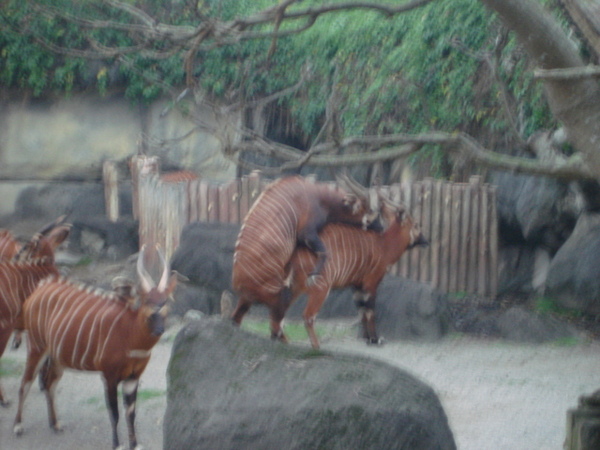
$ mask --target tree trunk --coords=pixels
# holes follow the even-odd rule
[[[481,0],[483,4],[498,14],[505,26],[515,32],[535,65],[543,69],[554,69],[584,66],[584,61],[580,58],[577,46],[570,40],[550,13],[536,0]],[[543,80],[550,107],[554,115],[565,127],[569,142],[578,150],[594,172],[600,176],[600,89],[597,82],[591,78],[565,80]]]

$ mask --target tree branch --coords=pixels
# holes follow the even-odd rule
[[[344,139],[338,150],[348,149],[350,147],[360,147],[363,151],[356,153],[346,153],[342,155],[312,155],[309,165],[320,167],[361,165],[405,157],[419,150],[425,145],[436,145],[449,152],[462,154],[475,163],[491,168],[505,170],[510,172],[549,176],[566,180],[595,179],[593,173],[578,154],[564,160],[550,163],[531,158],[518,157],[502,154],[486,149],[478,144],[470,135],[463,133],[430,132],[416,135],[404,134],[381,136],[357,136]],[[304,164],[305,153],[301,151],[266,140],[244,141],[232,148],[235,152],[247,151],[263,153],[286,161],[279,169],[268,168],[272,172],[281,173],[281,169],[294,169]],[[330,142],[320,145],[321,150],[327,148],[334,148],[334,144]],[[377,149],[373,151],[364,151],[365,148]],[[263,168],[255,165],[251,169]]]
[[[600,66],[594,65],[590,65],[586,66],[554,69],[535,69],[533,73],[534,78],[545,80],[574,80],[588,78],[595,78],[600,77]]]

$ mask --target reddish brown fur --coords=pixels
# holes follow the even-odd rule
[[[17,241],[9,230],[0,230],[0,261],[9,261],[16,256],[21,249],[21,244]],[[22,339],[22,334],[23,326],[22,321],[19,320],[15,325],[15,331],[13,341],[13,348],[17,348],[20,346]],[[0,399],[2,394],[0,392]]]
[[[160,180],[164,182],[173,183],[188,181],[190,181],[198,179],[198,175],[190,171],[186,170],[179,170],[181,171],[167,172],[160,176]]]
[[[162,333],[168,308],[167,301],[176,285],[175,273],[168,277],[168,270],[163,257],[164,269],[162,278],[157,288],[150,282],[143,266],[143,251],[138,258],[138,271],[141,283],[139,295],[133,295],[131,286],[120,287],[119,292],[106,292],[88,289],[61,279],[49,279],[42,283],[27,300],[24,307],[25,325],[29,335],[28,358],[19,393],[19,407],[15,421],[15,433],[22,434],[22,410],[29,387],[39,369],[41,361],[46,360],[42,374],[43,383],[47,398],[50,426],[56,431],[60,430],[54,406],[54,390],[65,368],[89,371],[100,371],[104,377],[107,403],[112,426],[114,448],[119,446],[117,427],[119,415],[117,401],[117,389],[122,380],[130,447],[134,449],[138,445],[134,426],[135,404],[138,382],[150,358],[150,352]]]
[[[18,262],[0,262],[0,358],[3,353],[12,332],[17,326],[22,330],[22,306],[24,301],[33,291],[40,280],[51,275],[58,275],[58,271],[54,264],[54,250],[67,238],[71,225],[61,225],[52,229],[45,235],[37,235],[23,248],[21,253],[17,256]],[[6,405],[8,404],[0,388],[0,404]]]
[[[14,237],[12,233],[8,230],[0,230],[0,260],[7,261],[11,259],[18,253],[21,248],[20,244]]]
[[[330,224],[325,227],[320,235],[330,255],[321,274],[313,285],[307,285],[306,281],[316,262],[315,255],[303,248],[298,248],[291,259],[292,289],[294,299],[302,293],[308,293],[308,300],[303,316],[313,348],[320,348],[314,329],[315,318],[332,288],[354,287],[359,295],[356,299],[362,310],[362,318],[365,338],[372,342],[378,342],[374,318],[374,308],[377,289],[389,266],[397,261],[407,249],[415,245],[422,245],[426,243],[418,227],[403,209],[395,211],[385,206],[384,211],[390,225],[383,233],[362,230],[339,224]]]
[[[273,324],[280,321],[289,301],[286,297],[285,279],[287,275],[289,261],[297,245],[304,245],[317,254],[317,262],[313,272],[318,274],[325,259],[325,249],[317,234],[327,222],[340,222],[363,226],[369,213],[366,199],[359,200],[355,197],[338,190],[332,190],[327,185],[312,183],[299,176],[292,176],[277,180],[264,191],[245,218],[237,242],[234,256],[232,286],[239,296],[239,302],[232,316],[233,320],[239,324],[252,303],[258,302],[270,305]],[[274,337],[278,337],[279,329],[272,329]]]

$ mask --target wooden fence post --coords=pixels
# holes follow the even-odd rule
[[[140,179],[151,174],[158,174],[159,170],[159,162],[158,157],[154,156],[150,157],[143,155],[136,155],[131,158],[130,163],[130,168],[132,179],[132,202],[133,216],[136,220],[140,218],[139,194]]]
[[[115,223],[119,218],[119,201],[118,178],[118,170],[115,161],[105,161],[103,164],[103,179],[105,199],[105,209],[108,220]]]

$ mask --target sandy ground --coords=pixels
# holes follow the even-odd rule
[[[464,450],[527,450],[562,449],[565,436],[566,412],[577,405],[578,397],[600,389],[600,342],[563,346],[544,345],[533,346],[452,336],[442,341],[431,343],[403,342],[388,343],[381,347],[368,347],[353,338],[322,340],[324,350],[358,353],[379,359],[407,370],[430,385],[438,394],[445,409],[459,449]],[[9,408],[0,408],[0,449],[23,450],[47,448],[76,449],[107,449],[111,446],[108,414],[104,405],[103,387],[99,374],[66,372],[58,388],[57,405],[64,432],[56,435],[48,428],[45,401],[37,386],[33,387],[27,400],[24,418],[25,434],[17,439],[11,431],[16,407],[16,394],[26,353],[22,347],[17,351],[6,351],[1,364],[4,374],[2,381],[5,391],[13,403]],[[166,372],[174,329],[155,347],[149,366],[142,377],[136,419],[138,440],[145,449],[157,450],[162,448],[162,420],[166,404]],[[126,438],[125,422],[120,420],[121,439]]]

